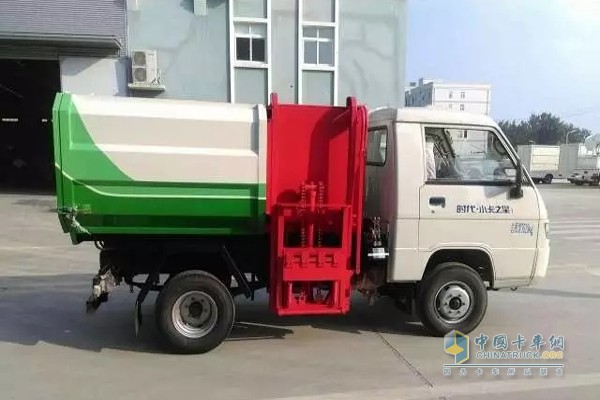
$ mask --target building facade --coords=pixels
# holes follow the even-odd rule
[[[409,107],[430,107],[450,110],[463,111],[481,114],[490,115],[491,111],[491,85],[487,84],[452,83],[435,80],[420,79],[418,82],[411,82],[408,88],[406,88],[405,105]]]
[[[379,0],[372,2],[361,0],[42,0],[0,1],[0,133],[0,188],[4,179],[13,178],[19,182],[30,179],[18,178],[23,170],[43,159],[44,166],[52,161],[49,141],[40,144],[39,155],[28,154],[32,137],[45,141],[50,129],[50,112],[54,95],[58,91],[80,94],[149,97],[266,104],[270,93],[277,92],[282,103],[344,104],[347,96],[356,96],[360,102],[369,106],[403,106],[404,100],[406,50],[407,0]],[[25,154],[17,164],[23,166],[17,172],[13,167],[17,153]],[[36,124],[24,124],[35,119]]]
[[[150,49],[157,51],[157,62],[163,93],[151,94],[138,91],[135,95],[256,103],[268,103],[268,93],[277,92],[282,102],[332,104],[342,104],[349,95],[357,96],[361,101],[376,105],[400,105],[404,104],[403,93],[406,46],[406,0],[378,0],[375,4],[358,0],[246,0],[164,1],[132,0],[128,12],[128,46],[130,51]]]
[[[342,104],[347,96],[352,95],[373,106],[404,104],[406,37],[406,0],[380,0],[373,2],[357,0],[51,0],[41,2],[20,1],[0,3],[0,58],[31,58],[56,59],[60,64],[61,89],[69,92],[241,102],[267,102],[268,93],[277,92],[283,102]],[[137,50],[155,51],[160,87],[131,87],[131,53]]]

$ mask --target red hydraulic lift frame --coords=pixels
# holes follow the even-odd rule
[[[268,114],[268,144],[266,213],[270,216],[271,254],[269,293],[271,309],[278,315],[341,314],[349,312],[352,277],[360,272],[360,254],[368,111],[353,98],[348,97],[346,107],[280,104],[276,94],[272,94]]]

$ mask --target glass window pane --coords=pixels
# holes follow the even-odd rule
[[[266,24],[258,23],[250,25],[250,31],[253,37],[254,36],[266,37]]]
[[[319,28],[307,26],[309,27],[304,27],[303,33],[304,31],[304,37],[309,38],[316,38],[318,37],[317,34],[318,29]]]
[[[234,0],[234,16],[239,17],[266,18],[266,0]]]
[[[334,74],[330,71],[314,71],[304,70],[302,73],[302,101],[306,104],[316,104],[333,105],[334,79]]]
[[[258,104],[256,103],[267,104],[267,69],[261,68],[242,68],[236,67],[234,72],[235,86],[235,100],[237,103]]]
[[[317,64],[317,43],[313,41],[304,41],[304,63],[307,64]]]
[[[378,128],[370,129],[368,133],[367,146],[367,163],[370,165],[382,165],[386,162],[387,144],[387,127]]]
[[[325,27],[320,27],[319,30],[319,37],[333,40],[334,33],[334,29],[333,28]]]
[[[319,42],[319,65],[334,65],[334,57],[333,42]]]
[[[244,34],[246,35],[250,33],[250,25],[245,23],[235,23],[235,33],[238,34]]]
[[[249,61],[250,59],[250,39],[248,38],[236,38],[236,59],[238,60],[245,61]]]
[[[257,61],[264,62],[266,61],[265,48],[265,39],[260,38],[262,39],[252,39],[252,61]]]
[[[509,182],[514,180],[516,170],[505,147],[494,132],[481,130],[470,130],[445,128],[426,128],[426,134],[427,150],[426,155],[428,180],[478,181],[485,182]]]
[[[310,21],[329,22],[334,22],[334,0],[301,0],[304,2],[303,7],[303,16],[304,20]]]

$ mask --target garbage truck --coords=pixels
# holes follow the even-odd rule
[[[137,289],[134,324],[137,333],[143,321],[141,306],[150,291],[158,292],[155,303],[157,330],[168,351],[179,353],[202,353],[212,350],[226,339],[235,322],[235,295],[253,300],[256,292],[266,288],[270,310],[278,316],[337,315],[348,313],[355,291],[372,300],[388,297],[402,310],[415,313],[431,335],[443,335],[454,329],[467,334],[480,324],[487,309],[488,291],[532,285],[546,274],[549,259],[548,216],[544,202],[512,146],[496,123],[486,116],[436,110],[383,108],[370,111],[349,96],[345,106],[281,104],[273,93],[269,106],[165,99],[124,98],[58,93],[52,110],[58,220],[74,244],[93,242],[99,250],[99,271],[93,278],[86,310],[94,312],[120,283]],[[460,134],[478,139],[474,145],[455,148],[452,138]]]

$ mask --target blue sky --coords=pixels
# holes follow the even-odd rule
[[[495,119],[520,119],[528,117],[532,112],[550,111],[581,127],[600,133],[600,0],[408,0],[409,8],[407,81],[413,81],[421,77],[451,81],[492,83],[492,114]]]

